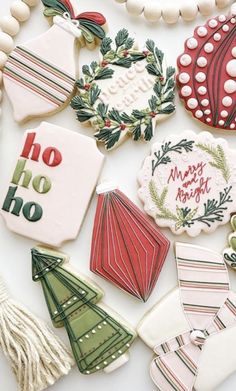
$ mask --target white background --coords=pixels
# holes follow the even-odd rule
[[[215,233],[210,235],[202,234],[193,240],[184,235],[176,238],[166,229],[165,233],[171,241],[171,246],[168,257],[153,294],[146,304],[141,303],[112,285],[91,273],[89,269],[90,245],[96,202],[96,196],[94,196],[77,240],[64,245],[63,250],[70,254],[72,263],[79,270],[94,278],[106,292],[104,302],[114,308],[124,317],[135,326],[144,314],[166,293],[176,285],[176,268],[173,253],[173,246],[175,239],[207,246],[213,250],[222,251],[227,241],[227,235],[230,231],[230,225],[219,228]],[[175,65],[176,58],[182,52],[184,40],[191,36],[195,23],[201,24],[204,20],[199,17],[197,22],[183,23],[171,27],[163,24],[154,26],[146,23],[143,18],[135,18],[128,15],[124,7],[113,0],[78,0],[81,12],[86,10],[101,11],[107,18],[111,35],[115,35],[120,28],[125,27],[134,34],[142,47],[147,38],[152,38],[156,43],[166,54],[170,65]],[[12,295],[22,302],[39,316],[49,323],[50,321],[40,284],[33,283],[31,279],[31,269],[30,248],[36,244],[32,241],[16,235],[7,230],[2,220],[0,220],[0,271],[9,287]],[[151,350],[138,338],[130,350],[131,356],[129,363],[110,375],[99,373],[88,377],[81,375],[77,369],[73,369],[69,375],[56,383],[51,389],[55,391],[75,390],[90,391],[110,390],[115,391],[127,391],[131,388],[137,391],[151,391],[156,389],[149,376],[149,366],[152,356]],[[107,157],[102,177],[116,180],[122,190],[135,202],[141,207],[141,204],[137,197],[137,174],[144,158],[149,154],[151,144],[137,143],[129,140],[116,150],[106,153]],[[19,126],[14,122],[10,105],[5,94],[2,106],[3,114],[1,123],[0,142],[0,196],[6,193],[16,154],[24,130],[38,125],[40,121],[32,121],[24,126]],[[177,111],[175,115],[158,126],[154,140],[162,141],[167,134],[180,132],[186,129],[191,129],[198,132],[207,128],[194,120],[184,109],[178,97],[176,97]],[[45,31],[48,27],[47,21],[42,14],[43,7],[40,5],[33,10],[30,20],[23,25],[20,33],[17,38],[17,43],[22,43]],[[88,128],[84,128],[76,121],[73,109],[69,107],[62,112],[49,118],[51,122],[91,136],[93,132]],[[0,391],[17,391],[16,381],[4,357],[0,354]],[[97,56],[97,52],[92,52],[82,49],[76,59],[78,67],[78,73],[82,64],[88,63]],[[217,391],[232,391],[236,386],[236,374],[219,387]],[[5,16],[8,12],[11,0],[0,0],[0,14]],[[236,147],[236,135],[229,135],[223,132],[213,132],[217,135],[226,137],[232,147]],[[236,274],[230,270],[232,286],[236,290]],[[56,332],[67,342],[67,336],[63,329]]]

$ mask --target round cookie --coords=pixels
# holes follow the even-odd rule
[[[214,138],[209,132],[202,132],[198,135],[191,131],[186,131],[180,134],[167,136],[163,142],[153,144],[151,155],[146,158],[139,175],[140,188],[138,194],[143,202],[146,213],[154,218],[158,226],[170,228],[175,235],[185,232],[191,236],[197,236],[202,231],[212,233],[219,225],[226,224],[230,219],[230,214],[236,211],[236,172],[234,168],[236,157],[236,151],[229,148],[226,140]]]
[[[200,26],[195,29],[193,36],[186,40],[184,52],[178,57],[178,67],[179,71],[177,78],[180,98],[184,101],[185,107],[198,120],[212,127],[227,130],[236,130],[236,42],[235,38],[236,30],[236,17],[220,16],[209,20],[204,26]]]

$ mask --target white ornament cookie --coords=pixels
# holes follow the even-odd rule
[[[12,176],[10,184],[5,187],[1,195],[1,213],[9,229],[17,233],[46,244],[59,247],[64,241],[74,239],[77,235],[81,225],[93,191],[102,167],[104,157],[98,150],[95,143],[92,139],[44,121],[38,128],[26,131],[20,151]]]
[[[101,14],[93,13],[84,13],[76,16],[69,0],[42,0],[46,8],[44,12],[46,16],[53,16],[53,25],[48,31],[37,37],[21,45],[17,46],[9,56],[8,61],[6,62],[3,75],[5,88],[8,96],[13,106],[15,120],[19,122],[25,121],[33,117],[37,117],[51,114],[63,108],[70,100],[75,87],[76,69],[74,55],[75,39],[82,39],[90,44],[94,41],[95,37],[102,38],[105,36],[104,30],[101,26],[105,23],[105,19]],[[12,42],[4,41],[9,53],[13,48],[13,40],[9,37]],[[26,4],[22,3],[26,8]]]
[[[137,330],[140,337],[155,353],[155,357],[151,365],[151,376],[158,388],[163,391],[181,390],[192,391],[212,391],[236,370],[236,356],[232,348],[236,342],[236,295],[230,288],[227,268],[221,255],[205,248],[183,243],[176,243],[176,255],[179,278],[179,287],[168,294],[147,313],[138,325]],[[184,384],[184,388],[178,388],[178,384]]]
[[[174,76],[175,72],[174,68],[165,66],[164,53],[156,47],[153,41],[147,39],[146,48],[142,51],[138,51],[134,46],[134,41],[129,35],[128,31],[124,29],[116,34],[114,45],[111,39],[107,37],[102,40],[100,62],[92,62],[90,66],[86,65],[82,67],[83,77],[77,81],[78,93],[72,100],[71,105],[76,112],[78,120],[83,123],[89,121],[96,131],[95,136],[99,142],[103,142],[108,150],[120,144],[129,135],[136,141],[142,138],[147,141],[151,140],[157,122],[174,112],[174,91],[175,85]]]
[[[197,236],[202,230],[209,233],[214,231],[220,225],[226,224],[230,219],[230,214],[236,211],[236,172],[234,168],[236,157],[236,151],[230,149],[227,142],[223,139],[217,139],[207,132],[203,132],[198,135],[191,131],[186,131],[177,135],[167,136],[163,143],[155,143],[152,148],[151,156],[146,158],[138,178],[141,187],[138,192],[139,196],[143,202],[145,211],[155,219],[158,226],[170,228],[175,235],[185,232],[191,236]]]

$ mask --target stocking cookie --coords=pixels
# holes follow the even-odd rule
[[[140,189],[138,193],[144,204],[145,211],[155,219],[158,226],[170,228],[175,235],[185,232],[191,236],[197,236],[202,230],[209,233],[214,231],[219,225],[226,224],[230,219],[230,214],[236,210],[236,174],[235,167],[236,151],[232,150],[224,139],[217,139],[207,132],[203,132],[198,135],[191,131],[186,131],[180,134],[168,136],[163,143],[155,143],[152,148],[151,155],[145,159],[143,166],[139,174]]]
[[[68,0],[41,0],[45,6],[44,14],[53,18],[53,26],[45,33],[23,44],[16,47],[14,51],[10,54],[8,60],[5,65],[3,76],[5,88],[14,110],[14,117],[16,121],[21,122],[32,118],[51,114],[63,108],[69,101],[74,90],[75,85],[76,71],[74,55],[75,38],[91,44],[95,37],[103,38],[105,34],[102,26],[105,22],[105,18],[101,14],[95,13],[84,13],[77,16],[70,1]]]
[[[69,257],[63,253],[50,250],[47,248],[37,247],[32,250],[33,280],[41,282],[49,311],[52,321],[55,327],[65,327],[69,337],[73,353],[79,369],[84,374],[88,375],[98,371],[103,370],[108,373],[116,369],[128,361],[129,357],[128,351],[136,336],[135,331],[121,319],[118,315],[113,313],[109,308],[97,305],[104,293],[91,281],[75,273],[67,263]]]
[[[193,36],[186,41],[184,53],[179,56],[178,63],[179,73],[177,77],[180,97],[184,100],[185,107],[198,120],[212,127],[228,130],[236,130],[236,44],[235,40],[236,28],[236,18],[233,16],[227,17],[221,14],[220,16],[209,20],[204,26],[197,27],[194,32]]]
[[[98,201],[93,231],[90,268],[95,273],[101,276],[132,295],[143,301],[147,301],[154,288],[160,273],[169,248],[169,241],[150,221],[147,216],[120,191],[119,191],[114,183],[103,183],[97,187]]]
[[[102,40],[100,62],[93,61],[90,66],[86,65],[82,67],[83,77],[77,81],[78,93],[72,100],[71,105],[76,112],[78,120],[83,123],[88,121],[96,131],[95,137],[99,142],[103,142],[108,150],[117,146],[129,135],[136,141],[142,138],[147,141],[151,140],[157,122],[174,112],[174,89],[175,83],[174,78],[175,70],[171,67],[166,67],[163,52],[156,47],[154,41],[148,40],[143,51],[137,50],[134,46],[134,41],[129,35],[128,31],[124,29],[119,31],[115,38],[115,43],[108,36]]]
[[[103,156],[98,150],[94,140],[58,126],[43,122],[38,128],[26,131],[20,151],[12,176],[10,186],[2,192],[1,213],[9,229],[17,233],[53,246],[59,246],[66,240],[74,239],[77,235],[82,222],[103,163]]]
[[[231,219],[231,225],[234,232],[232,232],[229,236],[229,247],[225,249],[223,253],[226,263],[233,268],[236,268],[236,215],[233,215]]]
[[[221,255],[205,248],[182,243],[176,243],[176,255],[179,283],[179,288],[172,291],[147,313],[141,321],[137,329],[140,337],[156,353],[151,365],[151,376],[158,389],[165,391],[179,390],[192,391],[212,391],[230,375],[236,370],[236,358],[232,351],[232,347],[236,342],[236,295],[230,288],[227,268]]]

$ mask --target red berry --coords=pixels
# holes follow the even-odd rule
[[[106,127],[110,127],[111,125],[111,121],[108,119],[105,120],[105,125]]]
[[[143,53],[145,57],[146,55],[146,58],[149,54],[149,51],[144,50]]]
[[[103,60],[101,64],[102,67],[106,67],[108,65],[108,61],[104,60]]]
[[[155,112],[151,112],[149,113],[150,117],[154,118],[156,115],[156,113]]]
[[[121,130],[125,130],[126,126],[126,125],[122,123],[121,125],[120,123],[120,128]]]
[[[129,55],[129,51],[127,50],[126,49],[123,53],[123,56],[126,57]]]
[[[87,83],[86,85],[85,83],[84,89],[87,91],[90,89],[91,85]]]
[[[159,79],[161,82],[164,81],[164,77],[162,76],[160,76]]]

